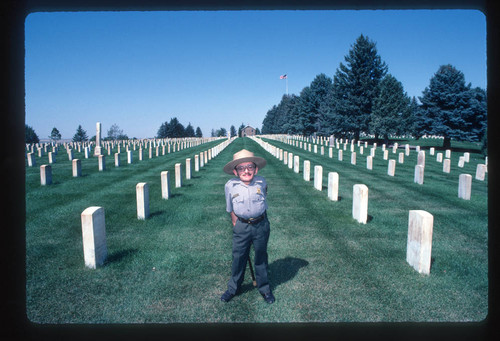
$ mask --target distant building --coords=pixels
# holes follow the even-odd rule
[[[255,136],[255,130],[254,128],[250,126],[247,126],[241,130],[241,137],[251,136]]]

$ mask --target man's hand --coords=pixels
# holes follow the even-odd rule
[[[235,226],[237,219],[238,219],[234,212],[231,212],[231,218],[233,226]]]

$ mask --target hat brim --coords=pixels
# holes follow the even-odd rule
[[[251,162],[255,163],[258,169],[260,169],[264,168],[267,162],[264,158],[253,156],[255,157],[246,157],[231,161],[224,166],[223,171],[228,174],[233,175],[234,175],[233,171],[237,165],[243,163],[247,162]]]

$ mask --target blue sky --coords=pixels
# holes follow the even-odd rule
[[[288,93],[298,95],[321,72],[332,78],[357,38],[363,34],[376,43],[379,54],[389,67],[389,72],[401,82],[409,96],[419,97],[440,65],[451,64],[464,73],[467,83],[486,89],[486,18],[481,12],[472,10],[455,10],[345,11],[323,10],[319,11],[211,11],[131,12],[47,12],[28,14],[25,23],[25,45],[26,123],[32,127],[41,139],[47,138],[55,126],[65,139],[71,139],[80,124],[90,137],[95,135],[95,122],[102,122],[103,138],[112,124],[117,124],[129,137],[146,138],[155,136],[161,124],[175,116],[185,127],[189,123],[202,129],[204,136],[209,136],[212,129],[239,127],[242,123],[260,128],[267,111],[279,103],[286,89],[286,83],[279,75],[288,74]]]

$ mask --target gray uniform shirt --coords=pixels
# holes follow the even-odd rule
[[[239,217],[246,219],[255,218],[261,216],[267,209],[266,197],[267,195],[267,184],[265,178],[258,176],[254,176],[251,183],[249,185],[245,185],[239,178],[230,179],[225,185],[226,209],[229,213],[233,211]]]

